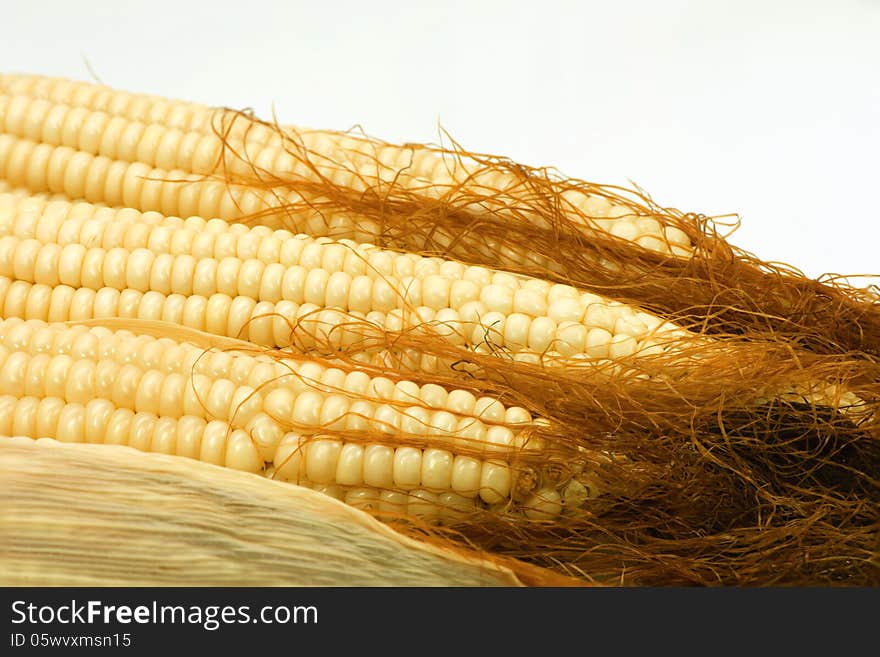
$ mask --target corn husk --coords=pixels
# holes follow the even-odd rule
[[[408,538],[363,512],[312,490],[188,459],[143,453],[127,447],[60,443],[49,439],[0,438],[0,586],[519,586],[521,581],[506,567]]]

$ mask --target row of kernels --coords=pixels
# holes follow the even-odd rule
[[[238,330],[207,330],[236,337],[244,329],[259,300],[272,304],[281,297],[296,304],[337,305],[359,312],[387,313],[400,303],[399,296],[387,281],[362,276],[350,282],[342,272],[329,277],[324,270],[295,267],[274,271],[255,259],[244,261],[232,257],[218,261],[207,257],[197,262],[190,256],[156,255],[147,249],[136,250],[89,248],[78,244],[58,245],[7,236],[0,239],[0,275],[53,287],[61,284],[76,288],[131,290],[146,293],[143,298],[153,300],[154,312],[137,316],[181,321],[184,314],[184,297],[196,296],[211,299],[234,298],[241,308]],[[617,355],[635,352],[635,339],[624,338],[645,328],[632,329],[633,323],[621,323],[624,306],[618,306],[614,338],[608,335],[604,343],[599,340],[604,334],[572,321],[564,320],[560,323],[548,316],[532,318],[522,313],[505,314],[488,310],[482,302],[463,303],[461,314],[447,307],[441,316],[428,307],[418,307],[415,313],[381,316],[376,323],[387,330],[397,330],[440,317],[436,325],[441,335],[458,344],[479,344],[485,341],[514,350],[528,349],[540,353],[552,348],[564,355],[597,352],[606,345]],[[578,302],[571,297],[551,302],[551,309],[572,305],[577,312]],[[161,316],[170,304],[178,311],[179,318]],[[346,320],[328,316],[330,331]],[[399,327],[388,322],[395,317],[400,319]],[[263,305],[263,315],[276,309]],[[343,339],[345,330],[336,330],[339,340]],[[503,290],[511,290],[505,286],[488,286]],[[302,316],[301,305],[296,309]]]
[[[56,141],[100,151],[98,136],[119,132],[119,139],[105,141],[132,145],[120,154],[117,148],[108,146],[115,156],[123,155],[172,168],[197,169],[211,168],[219,153],[221,140],[209,126],[222,127],[224,136],[244,138],[243,158],[229,161],[234,171],[245,172],[252,163],[277,175],[296,173],[307,175],[313,173],[303,160],[309,151],[318,156],[310,158],[318,173],[339,185],[360,188],[382,182],[413,186],[430,195],[446,194],[450,183],[467,181],[471,193],[475,189],[491,196],[500,191],[516,195],[524,185],[517,175],[489,167],[467,168],[457,160],[448,161],[429,150],[379,145],[353,136],[315,131],[298,133],[289,131],[294,148],[284,146],[282,137],[269,127],[256,124],[234,113],[212,112],[202,108],[194,114],[200,117],[197,127],[178,120],[168,123],[163,114],[168,108],[188,105],[121,93],[119,101],[108,99],[109,104],[88,102],[67,107],[57,104],[87,97],[113,95],[112,90],[73,92],[61,82],[57,82],[66,93],[53,92],[56,83],[34,83],[36,88],[44,87],[43,93],[34,94],[27,91],[29,83],[20,81],[6,90],[12,94],[17,90],[28,96],[16,98],[7,97],[8,131],[43,139],[42,123],[48,123],[58,133]],[[637,216],[626,206],[596,194],[586,194],[578,190],[567,190],[562,196],[587,216],[598,217],[590,223],[655,250],[688,254],[690,247],[688,236],[674,226],[663,227],[655,218]],[[163,107],[156,115],[153,109],[131,112],[126,109],[132,98],[137,98],[134,107]],[[194,163],[190,152],[200,150],[206,153]],[[183,142],[201,143],[205,146],[184,148]],[[56,103],[41,112],[39,103]],[[540,217],[529,216],[529,220],[541,223]],[[347,159],[352,166],[338,164]],[[200,131],[186,134],[180,130]],[[119,116],[113,109],[124,110]]]
[[[249,386],[239,386],[225,377],[213,379],[199,374],[188,377],[178,373],[169,373],[156,370],[145,370],[133,364],[106,359],[78,358],[65,354],[34,353],[8,350],[4,346],[0,366],[0,394],[20,396],[59,397],[71,402],[84,403],[93,398],[109,399],[118,407],[174,417],[186,414],[224,420],[237,427],[244,427],[263,406],[263,395]]]
[[[194,132],[185,132],[156,123],[150,124],[82,107],[71,106],[33,97],[0,95],[0,130],[25,139],[57,146],[64,146],[95,155],[131,162],[140,162],[168,170],[176,169],[199,174],[211,173],[215,169],[220,157],[222,145],[217,135]]]
[[[362,350],[348,356],[351,361],[366,366],[398,370],[404,372],[417,372],[433,374],[443,372],[448,373],[453,361],[447,362],[435,355],[411,348],[399,349]]]
[[[150,250],[88,249],[80,245],[57,246],[7,236],[0,239],[0,274],[16,278],[17,301],[35,303],[26,316],[64,322],[67,308],[53,307],[53,301],[86,301],[70,306],[73,318],[127,316],[170,321],[221,335],[248,337],[259,344],[286,346],[291,340],[291,321],[300,322],[303,341],[322,341],[337,347],[358,341],[357,326],[344,326],[351,319],[332,311],[314,312],[327,302],[328,290],[320,290],[324,281],[310,281],[309,277],[323,270],[314,270],[306,275],[302,268],[285,269],[281,293],[305,301],[257,302],[252,295],[269,294],[271,286],[264,280],[267,269],[261,261],[226,258],[221,261],[202,259],[196,266],[189,256],[154,255]],[[658,326],[661,320],[619,304],[609,304],[594,296],[562,294],[568,286],[553,286],[548,293],[552,308],[569,307],[574,318],[589,299],[583,314],[587,326],[566,319],[558,323],[549,316],[533,318],[521,313],[505,314],[488,310],[479,300],[464,304],[460,313],[449,308],[437,313],[426,307],[418,307],[415,313],[384,313],[374,308],[365,318],[384,329],[394,331],[432,320],[439,334],[458,344],[487,342],[513,350],[541,353],[552,349],[564,356],[584,353],[593,358],[619,358],[637,352],[649,326]],[[371,289],[370,300],[390,307],[394,296],[389,285],[375,293],[376,281],[362,277]],[[68,293],[65,288],[55,294],[58,284],[97,290],[92,294],[81,289]],[[28,281],[37,280],[53,290],[21,287]],[[17,316],[23,311],[5,307],[6,316]],[[20,297],[23,289],[30,289],[28,300]],[[182,289],[182,284],[197,289]],[[213,293],[222,286],[223,292]]]
[[[260,472],[263,468],[263,462],[250,436],[243,430],[233,429],[225,422],[217,420],[209,421],[197,416],[161,417],[149,412],[137,412],[124,408],[118,408],[108,399],[95,399],[85,402],[70,402],[57,397],[14,396],[4,395],[0,397],[0,435],[39,438],[53,438],[62,442],[125,445],[143,451],[177,455],[249,472]]]
[[[406,491],[359,486],[342,486],[335,484],[319,484],[303,479],[297,483],[338,500],[363,511],[416,517],[428,523],[455,524],[482,507],[475,498],[463,496],[451,491],[447,491],[439,493],[420,489]]]
[[[146,248],[157,253],[183,254],[182,250],[169,248],[176,238],[167,234],[190,224],[186,252],[196,258],[220,258],[258,259],[268,264],[276,262],[287,267],[298,265],[307,270],[324,269],[321,275],[331,279],[334,274],[348,274],[347,286],[355,276],[366,275],[371,278],[390,276],[401,277],[403,286],[414,286],[406,292],[409,303],[438,309],[450,307],[455,309],[470,301],[480,300],[488,310],[506,313],[519,312],[533,316],[548,315],[556,321],[582,321],[586,307],[597,304],[606,306],[611,303],[595,295],[581,293],[580,306],[575,303],[580,292],[570,286],[556,285],[512,274],[435,258],[422,258],[408,254],[399,254],[344,240],[338,242],[280,231],[274,233],[265,227],[248,228],[218,220],[206,221],[194,216],[185,220],[169,217],[166,222],[152,218],[145,227],[135,218],[126,218],[134,225],[126,226],[119,222],[100,221],[100,233],[88,226],[76,225],[102,248],[122,247],[127,249]],[[43,241],[55,241],[51,230],[37,238]],[[18,237],[37,236],[37,229],[22,234],[16,233]],[[157,232],[162,236],[152,240],[152,232]],[[72,236],[63,241],[74,241]]]
[[[589,222],[614,235],[653,250],[683,256],[691,255],[693,249],[691,241],[687,234],[676,226],[662,224],[657,218],[649,216],[640,216],[621,202],[596,194],[589,194],[581,190],[573,189],[562,192],[561,197],[584,215]]]
[[[622,239],[633,242],[648,249],[662,253],[669,253],[682,257],[687,257],[693,255],[693,247],[689,236],[677,226],[663,224],[653,217],[630,215],[615,219],[609,230],[611,234]]]
[[[70,202],[69,198],[63,194],[53,194],[46,192],[36,192],[21,186],[11,184],[9,181],[0,179],[0,207],[3,211],[21,206],[26,209],[32,209],[42,207],[50,203],[59,202]],[[96,204],[96,207],[100,207],[104,204]]]
[[[52,102],[101,112],[135,121],[160,124],[175,129],[208,133],[220,132],[225,135],[247,136],[248,140],[276,138],[275,130],[270,127],[257,124],[243,113],[186,101],[174,100],[158,96],[121,91],[102,85],[50,77],[9,75],[0,80],[0,90],[9,95],[19,95],[48,100]]]
[[[163,295],[157,292],[143,292],[127,289],[102,288],[96,291],[89,288],[74,288],[63,285],[50,286],[0,277],[0,307],[5,318],[18,317],[53,322],[75,321],[96,318],[133,318],[161,320],[206,331],[213,334],[247,338],[246,328],[257,303],[246,297],[231,298],[226,295],[214,295],[208,299],[199,296]],[[287,328],[287,344],[291,344]]]
[[[315,490],[363,511],[407,515],[421,518],[425,521],[452,524],[465,518],[470,514],[484,507],[475,497],[451,491],[437,492],[420,489],[405,490],[380,488],[364,486],[345,486],[337,484],[316,483],[300,477],[298,484]],[[556,489],[544,488],[535,491],[513,507],[508,499],[489,498],[494,500],[488,508],[507,513],[514,512],[532,521],[550,521],[559,516],[564,509],[572,508],[573,500],[563,500]]]
[[[347,371],[310,361],[286,360],[282,362],[236,353],[205,349],[169,339],[135,334],[124,330],[114,331],[101,327],[47,325],[40,322],[11,319],[0,323],[0,342],[11,349],[56,354],[68,354],[76,358],[111,359],[145,368],[185,374],[193,373],[230,379],[237,384],[260,387],[271,381],[276,381],[292,393],[308,389],[329,392],[335,391],[400,404],[416,404],[421,402],[429,409],[471,416],[489,424],[517,423],[524,424],[532,421],[527,411],[520,407],[505,407],[499,400],[460,389],[449,391],[436,384],[419,385],[409,380],[394,381],[385,377],[369,375],[359,371]]]
[[[553,352],[563,356],[585,355],[591,358],[621,358],[641,351],[644,340],[655,333],[640,322],[623,317],[621,313],[625,305],[593,305],[582,322],[564,319],[558,320],[548,316],[533,317],[524,313],[514,312],[506,315],[502,312],[489,310],[482,301],[471,301],[462,305],[459,311],[447,308],[431,316],[431,309],[424,307],[415,308],[415,313],[403,314],[392,309],[387,317],[409,318],[415,315],[423,322],[428,322],[435,332],[453,344],[485,345],[494,348],[503,347],[512,352],[526,351],[532,355]],[[686,337],[683,329],[665,323],[661,337],[670,339]],[[401,330],[408,322],[400,321],[395,325],[384,322],[386,330]],[[572,305],[566,300],[560,300],[555,305]]]
[[[409,270],[394,263],[415,263],[413,273],[424,274],[426,269],[417,272],[419,263],[436,264],[427,259],[418,260],[376,249],[357,249],[353,243],[345,244],[296,236],[292,239],[276,242],[280,255],[286,251],[286,263],[300,262],[304,265],[283,267],[280,263],[267,264],[255,258],[244,261],[230,255],[220,261],[207,257],[197,260],[189,256],[153,255],[151,248],[138,251],[134,259],[148,260],[158,269],[155,276],[143,266],[124,268],[138,274],[139,281],[125,281],[128,287],[143,288],[152,283],[155,291],[188,293],[190,280],[194,277],[192,291],[203,296],[218,292],[276,301],[280,299],[346,308],[359,312],[386,312],[404,304],[442,310],[444,324],[453,325],[457,319],[452,311],[458,309],[472,319],[488,312],[517,313],[538,318],[545,317],[562,324],[557,336],[550,331],[552,324],[542,319],[535,328],[530,349],[544,352],[547,340],[558,342],[562,354],[583,353],[582,343],[590,342],[592,352],[611,345],[613,336],[621,333],[638,338],[662,322],[659,318],[572,288],[457,263],[440,261],[437,274],[429,274],[423,278],[403,278],[398,285],[362,274],[354,278],[341,269],[347,259],[370,267],[368,271],[384,275],[404,273]],[[258,255],[261,240],[275,237],[231,230],[227,232],[205,232],[200,235],[229,237],[226,253]],[[72,245],[67,249],[74,265],[87,258],[83,248]],[[633,351],[631,341],[617,337],[614,349],[623,354]],[[605,328],[612,336],[596,333],[588,338],[586,330],[570,324],[584,323],[589,328]],[[46,272],[54,271],[52,256],[58,249],[46,245]],[[111,259],[120,260],[116,269],[121,279],[124,251],[111,249]],[[236,239],[247,235],[250,249],[236,249]],[[125,242],[124,231],[116,229],[117,241],[134,247],[136,240]],[[511,334],[515,334],[523,320],[515,317]],[[150,244],[146,231],[139,231],[143,242]],[[206,252],[217,252],[212,241]],[[452,331],[449,337],[455,341],[458,331]],[[21,262],[30,262],[32,258],[22,256]],[[89,254],[94,261],[101,253]],[[118,287],[124,283],[120,280],[111,285]],[[468,335],[457,340],[466,343]],[[37,246],[31,242],[27,244],[33,250]],[[482,334],[475,341],[485,340]]]
[[[222,257],[257,258],[267,263],[280,262],[282,241],[292,238],[294,234],[284,229],[275,230],[261,225],[251,227],[215,218],[165,216],[155,211],[142,212],[133,208],[114,208],[84,201],[51,201],[45,198],[3,193],[0,197],[0,228],[6,233],[21,238],[35,238],[43,242],[75,243],[106,248],[121,247],[131,250],[139,247],[148,248],[156,253],[189,254],[198,257]],[[297,235],[300,239],[315,240],[305,235]]]
[[[86,202],[67,203],[57,202],[45,203],[42,208],[14,207],[0,207],[0,231],[19,238],[34,238],[45,243],[55,243],[60,245],[79,244],[89,247],[101,247],[105,248],[122,247],[130,250],[138,247],[167,246],[161,243],[161,238],[190,224],[176,217],[167,217],[156,212],[141,212],[127,208],[100,207]],[[156,248],[156,252],[161,253],[166,251]]]
[[[560,197],[564,202],[568,203],[589,218],[607,218],[616,205],[609,198],[595,193],[591,194],[579,189],[570,189],[561,192]]]
[[[270,127],[253,124],[246,119],[230,126],[228,120],[216,121],[221,115],[225,120],[231,117],[193,104],[172,102],[164,99],[113,91],[104,87],[57,80],[18,78],[11,78],[5,91],[48,99],[57,103],[69,103],[76,107],[87,108],[146,122],[160,123],[167,127],[202,131],[208,135],[221,125],[224,135],[245,137],[249,145],[254,143],[271,145],[277,150],[283,139]],[[462,168],[457,160],[448,161],[429,151],[395,147],[382,147],[383,163],[389,164],[387,154],[391,151],[394,179],[401,173],[405,176],[429,176],[432,182],[439,184],[447,178],[450,184],[454,179],[452,172]],[[353,162],[372,166],[379,146],[367,140],[351,136],[314,131],[295,134],[295,142],[316,153],[332,154],[334,159],[347,158]],[[344,169],[336,173],[336,183],[354,184],[360,176],[356,171]],[[267,166],[267,155],[259,151],[247,154],[262,166]],[[491,177],[490,187],[496,184],[497,172],[482,171],[482,178]],[[277,155],[268,160],[269,169],[285,168],[283,164],[276,161]],[[329,169],[325,174],[333,175],[332,167],[325,166],[319,170]],[[317,158],[319,167],[326,157]],[[457,174],[471,176],[468,171]]]
[[[320,306],[332,305],[363,312],[374,310],[386,312],[401,304],[400,295],[388,281],[360,276],[354,279],[343,273],[329,275],[322,269],[308,270],[302,267],[267,266],[263,261],[256,259],[241,260],[235,257],[197,259],[187,255],[158,254],[146,248],[136,248],[132,251],[119,247],[106,250],[100,247],[88,248],[76,242],[62,245],[8,235],[0,238],[0,274],[25,281],[51,285],[64,284],[76,287],[132,289],[144,292],[152,290],[160,293],[209,296],[218,293],[273,302],[283,299]]]
[[[496,503],[509,497],[512,483],[512,474],[510,466],[499,460],[483,461],[469,456],[455,455],[449,450],[434,448],[398,447],[377,443],[358,443],[329,438],[306,439],[296,433],[289,433],[281,440],[274,457],[274,477],[295,482],[303,480],[318,484],[409,490],[424,489],[436,492],[451,491],[468,498],[479,497],[489,503]]]
[[[67,353],[78,358],[99,358],[134,364],[145,369],[155,369],[187,375],[202,374],[212,378],[226,378],[241,386],[262,390],[273,383],[291,385],[291,374],[310,365],[321,368],[315,364],[285,360],[279,361],[273,358],[206,349],[166,338],[154,338],[148,335],[137,335],[124,330],[112,331],[102,327],[87,328],[82,326],[46,325],[34,330],[42,322],[30,321],[6,329],[14,320],[5,320],[0,325],[0,340],[10,348],[50,353]]]
[[[224,132],[224,138],[246,136],[246,144],[235,141],[233,145],[241,153],[221,161],[224,150],[223,139],[211,130],[184,131],[158,122],[146,122],[81,106],[73,106],[23,95],[19,96],[0,96],[0,117],[6,118],[0,128],[14,135],[58,146],[65,146],[96,155],[163,168],[202,174],[211,173],[220,165],[233,174],[249,174],[254,167],[266,170],[275,176],[309,175],[311,165],[322,175],[341,185],[350,186],[362,179],[358,172],[319,158],[310,165],[302,155],[298,156],[278,144],[266,145],[263,139],[253,137],[256,133],[267,134],[266,129],[247,120],[241,121],[233,112],[215,115],[232,133]]]
[[[26,378],[24,391],[29,394],[42,394],[44,385],[55,385],[51,392],[78,400],[97,394],[110,395],[122,405],[128,405],[130,396],[137,409],[172,415],[183,413],[200,414],[204,412],[233,421],[236,426],[246,426],[260,412],[262,394],[276,387],[283,388],[290,397],[306,392],[335,389],[353,396],[403,398],[407,381],[396,386],[387,379],[372,379],[362,372],[345,372],[337,368],[326,368],[314,362],[262,362],[251,356],[204,350],[193,345],[179,344],[171,340],[96,327],[49,325],[34,321],[6,320],[0,323],[0,344],[9,349],[38,354],[46,362],[41,369],[33,365],[25,369],[33,375]],[[276,427],[264,427],[267,436],[277,434],[277,423],[264,413],[263,423],[268,421]],[[81,376],[72,377],[71,360],[89,359],[76,365]],[[105,385],[96,387],[92,370],[101,374]],[[106,361],[136,366],[124,370],[111,367]],[[49,370],[58,374],[44,381],[49,363],[55,363]],[[12,373],[21,370],[20,364],[12,363]],[[325,412],[332,408],[332,399],[325,402]],[[392,385],[393,391],[389,394],[383,381]],[[493,405],[483,402],[482,406],[490,410]],[[98,365],[87,365],[99,360]]]
[[[118,221],[124,223],[142,222],[155,224],[159,223],[181,221],[176,218],[167,216],[155,211],[142,211],[127,207],[111,207],[104,203],[70,199],[62,196],[54,197],[48,197],[38,194],[31,194],[17,202],[14,202],[5,209],[12,214],[33,212],[40,219],[44,217],[48,220],[53,220],[77,219],[81,220],[96,219]]]
[[[428,523],[454,524],[466,518],[479,508],[474,499],[463,496],[451,491],[436,493],[424,490],[415,490],[404,493],[392,490],[380,490],[373,488],[357,487],[346,490],[343,500],[349,505],[367,511],[377,511],[381,513],[402,514],[417,517]]]
[[[157,338],[147,335],[138,335],[125,330],[113,331],[101,326],[89,327],[80,325],[48,324],[39,320],[22,320],[18,318],[9,318],[0,322],[0,343],[11,350],[54,355],[67,354],[74,358],[82,358],[114,360],[121,363],[131,363],[143,369],[155,369],[168,373],[175,372],[186,375],[201,374],[214,378],[227,378],[238,384],[259,388],[291,371],[284,364],[265,357],[211,350],[163,337]]]
[[[159,123],[183,130],[211,130],[214,117],[217,111],[200,104],[169,100],[162,97],[118,91],[107,86],[44,76],[5,75],[0,77],[0,89],[4,94],[30,97],[106,113],[148,123]]]
[[[97,156],[70,148],[21,139],[5,134],[0,136],[0,175],[15,185],[26,186],[35,191],[62,192],[72,197],[147,210],[155,210],[174,215],[224,216],[235,217],[265,208],[255,194],[243,191],[234,198],[222,182],[200,181],[199,176],[155,168],[143,163],[133,163]]]
[[[337,326],[340,318],[327,316],[328,311],[316,316],[317,306],[283,301],[276,304],[255,301],[249,297],[216,294],[209,296],[172,294],[167,296],[153,290],[145,293],[131,289],[102,288],[96,291],[89,288],[74,288],[66,285],[48,286],[0,277],[0,299],[5,317],[33,318],[52,322],[98,318],[133,318],[165,321],[218,335],[237,337],[267,346],[289,346],[295,338],[299,347],[305,349],[315,347],[315,341],[325,339],[319,330]],[[293,325],[301,325],[301,330],[294,334]]]
[[[588,217],[587,221],[595,227],[638,244],[646,248],[664,253],[688,256],[692,250],[690,240],[686,234],[675,226],[663,226],[656,218],[637,215],[628,208],[599,195],[588,195],[576,190],[564,192],[562,196]],[[487,168],[476,173],[465,170],[459,173],[467,178],[471,185],[494,196],[499,190],[509,194],[516,194],[522,183],[508,173]],[[521,262],[528,257],[528,253],[507,248],[510,253],[504,254],[510,261]],[[428,191],[442,195],[446,193],[446,188],[441,184],[433,184]],[[544,223],[540,217],[529,214],[527,220],[540,225]],[[442,160],[436,160],[435,165],[443,165]]]
[[[279,379],[285,384],[274,386],[265,395],[264,410],[279,423],[286,423],[313,430],[323,429],[331,430],[369,431],[394,435],[404,434],[413,437],[433,437],[447,443],[484,451],[511,451],[519,447],[515,430],[502,424],[507,417],[506,409],[498,400],[484,397],[478,399],[469,414],[450,410],[449,395],[442,387],[429,384],[416,389],[416,394],[406,393],[407,401],[401,401],[402,395],[382,393],[380,378],[358,377],[351,373],[338,383],[337,392],[323,391],[313,384],[308,384],[309,379],[301,367],[295,376],[304,383],[295,386],[287,377]]]
[[[554,352],[562,356],[572,356],[584,354],[592,358],[618,358],[637,352],[638,344],[637,339],[628,333],[615,334],[601,327],[567,320],[557,321],[547,316],[532,317],[523,313],[516,312],[506,315],[500,312],[487,310],[485,305],[479,301],[465,306],[459,318],[454,317],[455,311],[447,312],[445,320],[437,324],[438,332],[455,344],[490,345],[495,348],[503,347],[512,352],[526,352],[532,355]]]
[[[5,177],[14,185],[27,187],[36,192],[49,191],[88,201],[131,207],[143,211],[158,211],[167,215],[217,217],[232,220],[275,207],[279,200],[276,194],[259,192],[250,188],[213,180],[203,180],[201,176],[185,172],[155,168],[140,162],[132,163],[94,155],[66,147],[41,144],[0,134],[0,177]],[[332,226],[335,236],[350,237],[354,235],[354,223],[345,216],[326,216],[309,208],[298,195],[286,192],[284,201],[303,207],[297,216],[290,213],[261,215],[263,224],[282,229],[284,223],[296,223],[301,231],[314,234],[328,234]]]

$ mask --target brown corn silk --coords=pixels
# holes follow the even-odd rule
[[[537,454],[524,452],[514,461],[521,477],[537,476],[545,487],[573,476],[590,486],[597,494],[552,522],[529,521],[503,508],[492,509],[462,523],[458,530],[478,545],[596,580],[648,584],[686,583],[877,582],[876,554],[880,496],[880,431],[877,426],[880,368],[857,357],[833,357],[793,351],[787,343],[731,337],[710,345],[698,344],[677,353],[630,359],[615,365],[547,366],[513,362],[498,354],[461,354],[453,385],[496,395],[549,421],[530,429],[544,448]],[[851,409],[835,409],[840,400],[809,401],[787,393],[796,382],[808,389],[817,381],[834,381],[866,403]],[[387,336],[396,349],[406,345],[450,359],[455,350],[423,335]],[[424,378],[451,385],[449,375]]]

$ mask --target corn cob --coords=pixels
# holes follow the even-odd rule
[[[0,132],[48,145],[69,147],[82,153],[156,167],[151,177],[167,177],[166,170],[198,175],[214,173],[220,167],[231,177],[247,178],[261,171],[272,181],[301,179],[312,182],[323,181],[356,192],[400,186],[430,198],[449,197],[453,204],[459,187],[480,198],[471,207],[504,209],[497,197],[514,199],[528,193],[528,182],[510,173],[461,158],[446,158],[431,149],[394,146],[339,133],[288,128],[280,132],[237,113],[120,92],[95,85],[27,76],[2,76],[0,84]],[[573,215],[588,227],[659,252],[683,256],[693,253],[689,237],[677,227],[663,224],[610,197],[572,189],[563,193],[564,212]],[[202,215],[235,219],[258,210],[245,202],[238,212],[229,205],[207,206],[199,206]],[[200,214],[196,211],[171,210],[167,200],[163,206],[128,192],[128,205],[175,214]],[[540,216],[529,212],[524,218],[547,228]],[[85,198],[95,201],[98,193],[92,189]],[[79,190],[75,182],[66,189]],[[85,154],[78,157],[85,167]]]
[[[528,181],[505,170],[483,164],[466,157],[446,156],[431,148],[389,145],[353,135],[327,131],[290,129],[287,142],[255,146],[249,142],[245,147],[246,162],[279,178],[310,175],[311,169],[302,165],[303,160],[310,162],[318,175],[334,184],[360,192],[376,188],[381,193],[400,186],[431,200],[443,199],[453,205],[467,194],[480,198],[469,201],[461,207],[482,211],[506,211],[507,200],[529,195]],[[562,193],[562,211],[593,230],[606,233],[657,252],[687,257],[693,253],[692,243],[686,233],[674,225],[664,225],[654,217],[647,216],[608,197],[572,189]],[[553,227],[536,213],[520,212],[518,216],[543,229]]]
[[[208,353],[196,345],[102,328],[4,320],[0,327],[0,435],[56,438],[61,441],[131,445],[140,450],[174,454],[250,472],[270,471],[274,478],[316,487],[353,504],[382,510],[397,505],[399,511],[443,519],[486,504],[501,504],[510,499],[515,483],[513,462],[522,451],[537,453],[523,429],[533,421],[526,410],[463,390],[448,390],[433,384],[419,385],[301,360],[274,362],[241,353]],[[561,499],[555,489],[527,494],[522,507],[528,515],[545,514],[546,500]]]
[[[150,213],[94,207],[86,203],[34,202],[0,195],[0,277],[0,308],[6,317],[40,318],[50,321],[116,316],[164,319],[221,335],[241,337],[266,346],[290,346],[292,338],[287,318],[299,320],[325,307],[360,317],[381,329],[398,330],[431,321],[450,342],[473,347],[487,341],[510,352],[555,353],[565,357],[613,358],[663,349],[660,345],[688,339],[691,334],[650,314],[575,288],[438,258],[400,253],[346,240],[336,241],[261,227],[250,228],[192,217],[185,220]],[[323,312],[307,328],[330,335],[337,346],[357,339],[340,328],[347,324],[344,314]],[[78,293],[80,303],[66,303]]]
[[[156,96],[118,91],[106,86],[38,75],[0,74],[0,90],[5,94],[27,96],[94,110],[134,120],[165,124],[171,127],[187,130],[210,130],[211,118],[216,110],[193,102],[172,101]]]
[[[480,421],[494,423],[504,422],[516,424],[528,423],[532,420],[524,409],[513,407],[506,409],[491,397],[476,397],[464,391],[455,392],[450,400],[438,386],[430,384],[421,387],[409,380],[393,381],[385,377],[371,377],[362,372],[344,370],[331,364],[294,357],[285,358],[240,352],[240,347],[249,345],[238,341],[229,341],[229,348],[239,348],[233,352],[209,350],[168,338],[157,338],[145,333],[136,334],[126,329],[110,330],[102,326],[50,324],[36,320],[8,319],[0,322],[0,344],[10,350],[93,359],[107,359],[169,374],[227,378],[238,386],[248,386],[265,392],[283,384],[296,391],[306,384],[326,393],[342,392],[357,393],[372,401],[401,403],[417,399],[427,400],[432,409],[476,416]],[[145,331],[148,327],[148,322],[136,322]]]
[[[223,182],[181,170],[155,168],[141,162],[128,162],[90,154],[64,146],[54,146],[1,134],[0,139],[0,176],[14,186],[26,187],[34,192],[60,194],[75,199],[183,216],[198,215],[236,220],[249,216],[256,216],[266,225],[277,228],[287,225],[319,235],[331,234],[342,237],[370,236],[376,232],[371,221],[357,220],[346,214],[312,209],[314,205],[293,192],[271,191]],[[294,213],[279,206],[300,208]]]

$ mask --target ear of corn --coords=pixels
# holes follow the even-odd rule
[[[324,308],[342,312],[319,313],[307,327],[338,346],[358,340],[354,326],[346,330],[344,312],[382,329],[399,331],[429,322],[452,343],[473,347],[487,342],[512,354],[520,352],[603,359],[661,351],[663,346],[688,339],[689,333],[646,312],[567,286],[448,260],[386,250],[367,244],[228,224],[220,220],[187,219],[74,203],[36,201],[0,194],[0,285],[5,316],[57,321],[116,316],[166,320],[221,335],[241,337],[266,346],[288,346],[294,338],[285,319],[300,320]]]
[[[447,158],[430,149],[392,146],[346,134],[289,128],[279,131],[237,113],[141,95],[123,93],[95,85],[29,76],[4,76],[0,83],[0,129],[18,138],[72,150],[28,157],[26,142],[17,142],[19,168],[13,169],[11,178],[25,182],[24,170],[40,166],[25,162],[37,157],[52,158],[56,170],[71,161],[71,174],[64,174],[65,182],[48,183],[69,194],[83,185],[77,172],[114,166],[123,180],[123,196],[127,205],[174,214],[194,214],[231,219],[263,210],[251,196],[224,195],[207,186],[198,206],[159,199],[156,184],[138,193],[134,175],[168,179],[168,172],[202,175],[222,170],[233,177],[265,176],[271,181],[328,182],[358,194],[371,188],[381,194],[392,186],[430,198],[442,197],[455,204],[459,189],[480,200],[468,202],[477,210],[505,208],[496,197],[516,199],[529,193],[529,183],[509,172],[485,166],[466,158]],[[563,211],[590,228],[662,253],[689,256],[693,251],[686,233],[605,196],[572,190],[565,194]],[[113,204],[117,195],[108,189],[102,199],[96,189],[83,189],[80,196]],[[527,213],[521,217],[537,225],[545,224],[537,214]],[[148,165],[143,170],[122,166],[119,161]],[[32,177],[27,183],[37,189],[44,183]]]
[[[360,225],[370,227],[370,222],[357,222],[344,214],[313,211],[295,194],[260,190],[242,185],[230,184],[178,169],[167,170],[142,163],[115,160],[62,146],[54,146],[4,134],[0,138],[0,176],[14,186],[25,187],[34,192],[56,194],[114,206],[122,206],[180,216],[197,215],[235,220],[257,215],[263,223],[274,228],[290,225],[299,230],[306,230],[319,235],[332,234],[344,237],[359,235]],[[297,214],[276,209],[280,202],[305,208]]]
[[[532,420],[527,412],[469,392],[376,377],[302,360],[273,361],[238,353],[208,353],[195,345],[108,329],[5,320],[0,327],[0,435],[55,438],[60,441],[128,445],[137,449],[188,457],[249,472],[267,472],[278,479],[314,486],[361,507],[417,513],[441,520],[477,510],[481,504],[499,504],[511,499],[517,455],[537,447],[522,431]],[[523,503],[529,513],[544,496],[557,494],[551,490]]]

